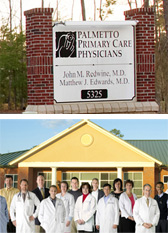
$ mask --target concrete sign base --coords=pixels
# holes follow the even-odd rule
[[[69,104],[61,103],[56,103],[52,105],[28,105],[24,113],[25,114],[143,114],[153,114],[158,113],[159,109],[158,103],[154,102],[119,102],[109,101],[107,102],[99,102],[101,103],[96,102],[88,103],[90,102],[80,103],[67,103]]]

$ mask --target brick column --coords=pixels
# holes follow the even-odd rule
[[[36,8],[23,12],[26,17],[26,32],[27,54],[27,69],[28,91],[28,105],[38,105],[53,104],[53,73],[52,68],[53,62],[52,39],[52,16],[53,8]]]
[[[18,187],[20,190],[20,183],[21,179],[27,179],[29,183],[29,190],[31,191],[33,188],[33,168],[25,167],[19,167],[18,170]]]
[[[150,184],[152,186],[152,190],[151,197],[154,197],[155,195],[155,167],[144,167],[143,172],[144,170],[143,175],[143,185],[146,184]]]
[[[137,72],[137,101],[155,101],[155,68],[154,70],[155,63],[155,59],[154,38],[154,8],[136,8],[138,9],[134,9],[127,11],[124,12],[126,21],[127,20],[138,20],[139,22],[136,27],[136,50],[137,68],[136,66]]]

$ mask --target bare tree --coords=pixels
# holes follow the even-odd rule
[[[12,11],[11,0],[9,0],[9,4],[10,16],[10,31],[12,31]]]
[[[160,113],[167,113],[168,111],[168,74],[168,68],[167,64],[168,58],[168,33],[167,35],[168,23],[168,11],[167,6],[163,4],[168,2],[167,1],[161,0],[156,0],[154,1],[155,5],[155,39],[156,43],[155,48],[155,53],[156,57],[155,61],[156,61],[155,65],[155,69],[156,79],[155,77],[156,83],[156,99],[160,106]]]
[[[22,0],[20,0],[20,32],[22,32]]]
[[[94,0],[94,21],[96,21],[96,0]]]
[[[167,53],[165,54],[168,54],[168,0],[163,0],[163,9],[165,22],[166,36],[166,43]],[[165,97],[165,106],[166,104],[165,109],[168,113],[168,78],[167,74],[165,74],[167,78],[166,77],[165,84],[166,93],[165,91],[166,94]]]
[[[101,15],[102,11],[102,0],[100,0],[100,4],[99,13],[99,17],[102,21],[102,13]]]
[[[82,16],[82,20],[85,21],[86,21],[86,17],[85,8],[84,0],[81,0],[81,6]]]
[[[132,4],[130,0],[128,0],[128,3],[131,10],[132,8]]]
[[[73,16],[74,6],[74,0],[73,0],[72,5],[71,16],[71,20],[73,20]]]
[[[8,97],[8,109],[11,109],[11,98],[12,84],[12,76],[10,71],[9,74],[9,82]],[[9,4],[10,16],[10,33],[12,33],[12,9],[11,0],[9,0]]]
[[[41,7],[44,8],[44,0],[42,0],[41,3]]]
[[[148,8],[149,6],[149,0],[144,0],[144,7]]]
[[[165,25],[166,32],[167,44],[167,52],[168,50],[168,0],[163,0],[163,9],[164,13]]]
[[[112,14],[113,11],[111,7],[116,3],[116,0],[105,0],[103,4],[103,2],[104,1],[100,0],[99,16],[99,17],[101,21],[102,21],[106,19],[110,14]]]
[[[56,2],[56,13],[57,11],[56,17],[57,22],[58,20],[58,16],[59,18],[58,11],[58,0]]]

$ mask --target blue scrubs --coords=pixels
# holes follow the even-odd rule
[[[8,213],[7,205],[6,200],[3,196],[0,196],[0,233],[6,233],[7,231],[7,224],[9,220]]]

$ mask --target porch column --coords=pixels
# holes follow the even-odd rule
[[[117,178],[120,178],[122,181],[122,167],[117,167]]]
[[[57,168],[56,167],[52,167],[52,185],[56,185],[57,177]]]

